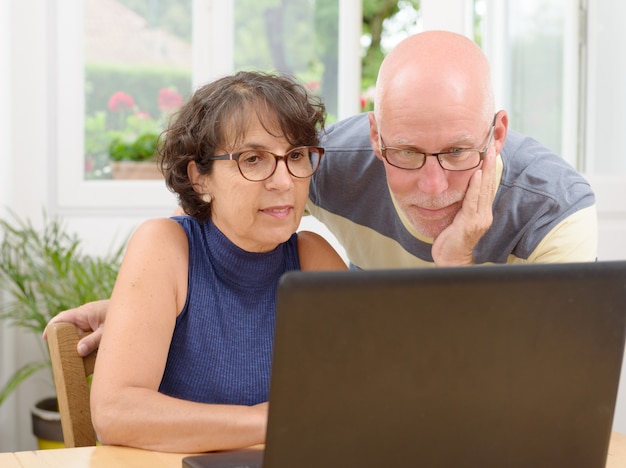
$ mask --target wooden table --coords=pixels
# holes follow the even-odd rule
[[[42,467],[55,468],[100,468],[121,467],[182,468],[182,459],[187,454],[176,454],[150,451],[125,447],[107,446],[77,448],[0,453],[0,468],[38,468]],[[626,435],[613,431],[606,466],[608,468],[626,468]]]
[[[181,468],[184,454],[165,453],[124,447],[110,446],[71,448],[0,453],[0,468],[38,468],[42,467],[57,468],[80,468],[84,467],[97,468],[126,467]]]

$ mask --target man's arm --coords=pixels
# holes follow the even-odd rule
[[[527,262],[534,263],[592,262],[597,260],[598,251],[598,231],[596,206],[593,205],[582,209],[570,215],[552,229],[541,241],[537,247],[528,258]]]
[[[83,338],[78,342],[77,349],[78,353],[82,356],[86,356],[98,348],[101,338],[104,324],[109,303],[109,299],[87,303],[78,307],[61,312],[51,319],[48,323],[68,322],[73,324],[78,328],[79,334],[89,331],[94,331],[88,336]],[[43,338],[48,338],[44,329]]]

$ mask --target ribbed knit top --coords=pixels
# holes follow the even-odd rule
[[[211,221],[203,224],[190,217],[174,217],[187,233],[189,244],[188,290],[185,307],[177,319],[165,369],[159,391],[178,398],[208,403],[253,405],[268,400],[269,381],[274,330],[277,286],[282,273],[300,268],[296,234],[272,251],[265,253],[253,253],[242,250],[225,237]]]

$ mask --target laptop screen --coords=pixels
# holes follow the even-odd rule
[[[284,276],[279,287],[268,426],[264,467],[432,466],[558,466],[579,467],[605,466],[624,346],[626,306],[626,262],[599,262],[595,263],[333,272],[291,272]]]

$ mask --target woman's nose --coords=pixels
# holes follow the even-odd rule
[[[267,180],[268,184],[268,188],[273,189],[280,189],[285,190],[291,188],[294,184],[293,177],[288,170],[287,165],[284,159],[279,159],[275,170],[271,177]]]

